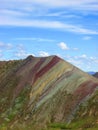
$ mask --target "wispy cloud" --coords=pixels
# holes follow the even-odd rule
[[[13,10],[7,9],[3,9],[0,11],[0,15],[4,16],[8,17],[6,16],[11,16],[15,17],[18,16],[16,17],[21,16],[27,16],[28,14],[28,13],[20,11]]]
[[[66,11],[56,11],[52,12],[47,12],[44,14],[42,15],[49,17],[56,17],[69,18],[80,18],[80,16],[75,14],[70,13]]]
[[[29,1],[25,0],[15,1],[11,0],[9,1],[7,0],[3,0],[0,5],[2,7],[10,7],[11,9],[11,7],[15,8],[13,7],[17,8],[16,7],[20,8],[25,7],[25,8],[29,7],[27,6],[34,8],[32,7],[36,5],[37,7],[56,8],[64,8],[66,7],[70,9],[85,10],[98,11],[98,1],[96,0],[77,0],[79,1],[75,0],[69,0],[71,1],[65,0],[57,0],[59,1],[55,0],[32,0],[34,1],[30,0]],[[19,6],[20,5],[22,6]]]
[[[82,40],[89,40],[93,38],[90,36],[86,36],[82,38],[84,39]]]
[[[22,26],[26,27],[30,27],[45,28],[58,29],[60,30],[72,32],[76,33],[85,34],[98,34],[98,33],[97,31],[89,30],[91,29],[86,29],[82,27],[80,27],[76,25],[67,24],[62,22],[56,21],[51,21],[37,20],[31,20],[17,19],[12,19],[14,20],[7,18],[9,19],[3,18],[4,19],[0,21],[0,25],[5,26],[3,25],[8,26],[20,26],[24,27]]]
[[[26,41],[31,41],[44,42],[55,42],[57,40],[51,39],[41,38],[37,37],[39,38],[35,37],[22,37],[20,38],[14,38],[13,40]]]
[[[91,35],[94,34],[98,34],[98,31],[90,29],[87,28],[82,25],[75,25],[74,22],[71,24],[67,22],[67,23],[63,21],[58,20],[56,21],[52,19],[50,20],[43,16],[57,16],[72,17],[77,16],[74,14],[66,14],[63,10],[62,12],[61,7],[68,10],[79,10],[98,11],[98,1],[96,0],[75,0],[74,1],[72,0],[69,1],[65,0],[48,0],[32,0],[27,1],[25,0],[15,1],[9,0],[11,1],[5,0],[0,4],[1,11],[0,9],[0,26],[14,26],[29,27],[46,28],[54,29],[58,29],[64,31],[72,32],[74,33]],[[44,17],[44,20],[41,20],[39,16],[41,16],[40,15]],[[52,12],[53,8],[57,9],[57,12],[55,9],[55,12]],[[28,11],[26,10],[31,9]],[[35,17],[36,16],[38,17]]]

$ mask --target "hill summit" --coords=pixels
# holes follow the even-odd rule
[[[63,123],[64,128],[65,127],[69,125],[70,128],[75,128],[76,129],[80,128],[84,130],[84,129],[89,127],[92,128],[98,128],[98,80],[95,78],[82,71],[76,67],[60,58],[61,57],[55,56],[43,57],[38,57],[28,56],[25,60],[2,61],[0,63],[0,128],[2,129],[6,128],[10,130],[34,130],[32,129],[42,130],[54,128],[56,126],[53,124],[60,124],[56,125],[57,129],[61,129]],[[79,123],[80,120],[83,123]]]

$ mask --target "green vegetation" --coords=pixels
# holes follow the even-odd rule
[[[98,124],[94,124],[93,121],[95,121],[91,118],[84,118],[86,119],[82,119],[78,121],[74,121],[69,124],[63,123],[53,123],[49,125],[47,129],[44,130],[98,130]]]
[[[3,129],[5,130],[8,123],[10,123],[10,121],[12,121],[15,117],[18,118],[21,116],[26,106],[28,99],[28,94],[30,90],[30,86],[27,85],[27,87],[26,85],[24,89],[20,94],[15,100],[11,106],[10,108],[6,109],[6,111],[1,114],[1,118],[3,119],[3,123],[1,124],[0,125],[0,130],[4,130]],[[4,97],[1,101],[1,102],[5,101],[5,99]]]

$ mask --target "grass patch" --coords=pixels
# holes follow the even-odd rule
[[[64,123],[53,123],[48,126],[51,128],[56,128],[54,129],[58,128],[66,130],[70,130],[71,128],[68,124]]]

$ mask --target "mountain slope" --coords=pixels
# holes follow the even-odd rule
[[[92,102],[94,96],[96,101],[98,95],[95,93],[97,93],[98,83],[97,79],[83,72],[74,66],[56,56],[44,57],[44,58],[28,56],[25,60],[16,61],[0,62],[0,80],[0,94],[0,120],[1,128],[8,127],[8,129],[21,129],[25,130],[26,126],[28,129],[32,129],[32,127],[36,129],[40,129],[52,123],[65,123],[63,122],[69,123],[72,121],[80,119],[79,114],[82,118],[86,115],[86,117],[93,116],[96,111],[95,119],[94,117],[95,123],[96,124],[97,124],[98,116],[97,109],[98,105],[97,101],[95,107],[93,105],[89,108],[84,107],[82,104],[89,104],[86,106],[88,106],[94,103]],[[82,110],[86,111],[84,115],[84,116],[82,114]],[[94,109],[94,112],[89,113],[92,109]],[[91,100],[90,104],[88,102]],[[83,108],[79,106],[83,106]]]

